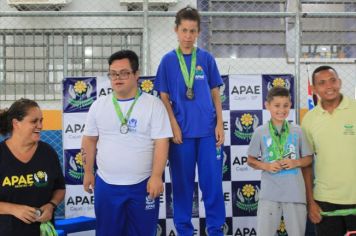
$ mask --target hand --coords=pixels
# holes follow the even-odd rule
[[[298,160],[287,158],[280,160],[279,162],[282,168],[287,170],[295,168],[299,166]]]
[[[177,122],[173,122],[172,125],[173,137],[172,139],[173,143],[177,144],[181,144],[183,143],[182,139],[182,135],[181,130]]]
[[[318,204],[314,201],[312,201],[308,203],[308,213],[309,219],[310,219],[312,223],[316,224],[321,222],[322,218],[321,214],[319,213],[322,211]]]
[[[282,168],[282,167],[278,161],[271,163],[266,163],[267,165],[266,170],[271,173],[275,173],[281,170]]]
[[[216,140],[217,140],[216,145],[217,147],[221,146],[224,142],[224,131],[223,127],[222,122],[218,122],[217,126],[216,124],[215,132]]]
[[[15,204],[17,205],[13,205],[13,213],[12,215],[27,224],[30,224],[36,221],[37,220],[36,209],[36,208],[25,205],[19,205]]]
[[[83,182],[83,186],[85,191],[89,193],[93,193],[93,192],[95,185],[95,177],[93,173],[89,172],[85,172]]]
[[[147,192],[149,195],[151,199],[153,199],[159,196],[164,191],[163,182],[161,177],[153,176],[151,176],[148,181],[147,184]]]
[[[40,209],[42,212],[41,216],[37,218],[37,221],[40,222],[46,222],[52,219],[53,212],[54,210],[53,206],[49,203],[46,204],[40,207]]]

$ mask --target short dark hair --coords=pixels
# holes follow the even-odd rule
[[[291,99],[290,93],[288,89],[284,87],[280,86],[274,86],[276,87],[272,87],[268,92],[266,99],[267,102],[271,102],[272,101],[274,97],[289,97],[287,98]]]
[[[114,53],[108,58],[108,62],[109,66],[116,60],[127,59],[129,60],[131,68],[134,73],[138,71],[139,67],[139,59],[137,55],[134,51],[130,50],[121,50]]]
[[[16,120],[22,121],[27,114],[29,109],[35,107],[39,107],[38,103],[32,100],[24,98],[21,98],[13,103],[8,109],[0,110],[0,134],[3,135],[7,135],[8,133],[12,133],[13,129],[12,122],[13,119],[18,119]]]
[[[326,70],[330,70],[334,71],[337,76],[338,76],[338,74],[336,70],[332,67],[327,65],[322,65],[324,66],[320,66],[315,69],[312,74],[312,83],[314,86],[315,82],[315,76],[318,72]]]
[[[189,6],[183,8],[176,13],[175,23],[177,28],[180,25],[182,20],[187,20],[196,21],[198,24],[198,29],[200,32],[200,21],[201,23],[200,15],[197,9],[193,8]]]

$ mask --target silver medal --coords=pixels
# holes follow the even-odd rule
[[[122,124],[120,128],[120,133],[125,134],[127,134],[129,130],[129,128],[127,124]]]

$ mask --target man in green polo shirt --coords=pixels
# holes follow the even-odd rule
[[[309,218],[316,226],[317,234],[323,236],[339,236],[344,235],[348,231],[356,230],[356,186],[355,182],[356,178],[356,102],[345,96],[340,93],[341,81],[335,69],[329,66],[321,66],[314,70],[312,77],[313,91],[319,96],[320,100],[319,104],[305,115],[302,123],[302,127],[315,153],[314,166],[314,174],[312,167],[304,169],[305,180],[307,196]]]

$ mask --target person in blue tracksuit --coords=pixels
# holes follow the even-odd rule
[[[200,32],[200,16],[196,9],[187,6],[176,13],[175,30],[179,42],[179,46],[165,55],[160,62],[155,81],[155,88],[159,93],[168,112],[173,132],[173,136],[169,153],[170,169],[173,193],[174,223],[179,235],[193,235],[194,228],[191,222],[195,173],[195,166],[198,165],[199,182],[206,213],[207,230],[210,235],[223,235],[223,227],[225,220],[225,211],[222,184],[222,169],[221,146],[224,141],[224,134],[222,116],[222,109],[219,88],[223,83],[214,58],[210,53],[200,48],[193,47]]]

